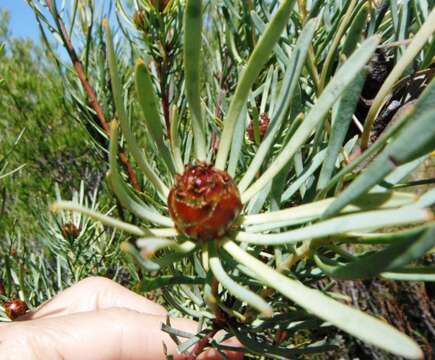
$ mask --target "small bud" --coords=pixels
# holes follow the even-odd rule
[[[227,172],[220,170],[204,162],[198,161],[194,163],[187,165],[183,174],[176,176],[176,180],[174,185],[171,189],[168,198],[168,206],[170,214],[176,226],[177,230],[193,239],[204,241],[212,240],[222,237],[231,227],[239,215],[242,209],[242,205],[238,188],[236,184]]]
[[[63,237],[67,239],[68,238],[76,239],[79,235],[79,231],[80,232],[76,225],[72,223],[66,223],[61,226],[61,228]]]
[[[10,256],[12,257],[16,257],[17,255],[17,251],[15,247],[12,247],[10,250]]]
[[[3,305],[6,315],[12,320],[14,320],[23,315],[27,312],[28,308],[25,302],[19,299],[14,299],[12,300],[6,301]]]
[[[264,137],[268,128],[270,121],[270,120],[266,113],[262,113],[259,118],[259,131],[260,139],[261,141]],[[254,127],[252,120],[247,129],[247,133],[250,140],[253,141],[255,140]]]

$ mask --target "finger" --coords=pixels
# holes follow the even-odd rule
[[[162,323],[167,319],[163,316],[151,315],[125,309],[113,308],[98,311],[78,313],[60,317],[52,317],[30,321],[17,322],[2,328],[0,332],[0,351],[2,358],[15,360],[58,359],[73,360],[77,359],[90,360],[156,360],[165,359],[163,348],[163,342],[167,346],[168,354],[172,354],[176,360],[186,359],[177,353],[175,344],[167,334],[160,330]],[[185,319],[172,319],[171,324],[174,328],[184,331],[194,333],[197,326],[195,322]],[[223,358],[214,353],[210,353],[201,359],[213,360]],[[229,359],[242,359],[229,354]]]
[[[208,360],[223,359],[223,358],[217,350],[213,349],[209,349],[203,353],[198,356],[198,360]],[[225,351],[225,354],[229,359],[234,360],[242,360],[244,355],[243,356],[243,352],[237,351]],[[225,345],[235,347],[241,347],[241,345],[239,341],[234,337],[233,337],[223,342]]]
[[[99,310],[115,307],[122,307],[144,313],[158,315],[166,315],[166,310],[161,306],[145,298],[106,278],[100,277],[90,277],[61,292],[52,299],[20,318],[20,320],[27,320],[63,316],[75,313]]]

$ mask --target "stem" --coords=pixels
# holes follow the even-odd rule
[[[170,133],[171,126],[169,100],[165,84],[166,80],[166,59],[164,58],[162,66],[159,62],[156,62],[157,73],[159,78],[160,91],[161,95],[161,101],[165,123],[167,131],[167,136],[170,143],[171,141],[171,131]]]
[[[82,63],[77,54],[66,29],[65,24],[59,15],[55,6],[54,5],[52,0],[46,0],[48,6],[58,27],[59,34],[65,48],[76,71],[76,73],[87,95],[91,106],[94,110],[97,118],[101,127],[107,136],[110,138],[110,127],[106,119],[100,103],[98,101],[95,91],[89,82],[85,74]],[[141,191],[141,187],[138,180],[136,173],[129,162],[125,153],[121,151],[119,158],[126,171],[131,184],[137,191]]]

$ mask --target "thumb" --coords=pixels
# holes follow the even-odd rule
[[[169,335],[160,330],[162,323],[167,319],[163,316],[146,314],[122,308],[112,308],[98,311],[78,313],[60,317],[18,322],[0,328],[0,352],[4,359],[24,360],[49,359],[59,359],[71,360],[75,359],[92,360],[156,360],[165,359],[163,343],[167,346],[168,354],[174,355],[174,359],[179,360],[186,358],[181,355],[177,354],[176,346]],[[172,319],[171,324],[176,328],[183,331],[195,333],[196,329],[196,323],[186,319]],[[221,359],[220,355],[211,352],[203,358],[211,360]],[[229,359],[242,359],[238,353],[228,353]]]

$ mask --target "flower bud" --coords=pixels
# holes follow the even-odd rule
[[[234,181],[227,172],[215,168],[211,165],[200,161],[186,166],[183,174],[176,176],[176,180],[174,185],[171,189],[168,198],[168,206],[171,216],[174,221],[178,231],[194,239],[206,241],[222,237],[230,228],[239,215],[242,209],[242,205],[238,188]]]
[[[14,299],[12,300],[6,301],[3,305],[6,315],[12,320],[14,320],[23,315],[27,312],[28,308],[25,302],[19,299]]]

